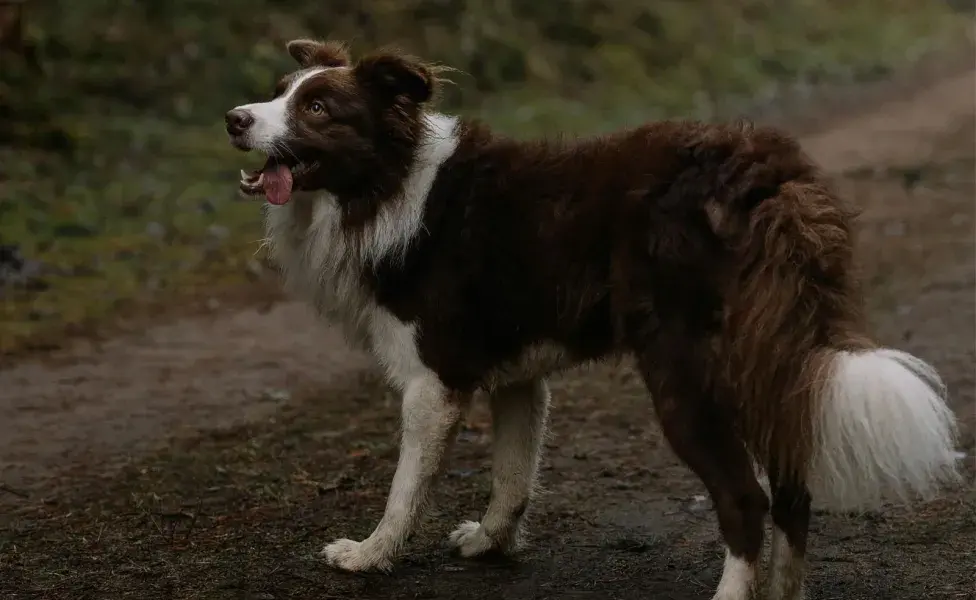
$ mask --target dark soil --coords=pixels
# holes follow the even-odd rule
[[[517,560],[482,562],[459,559],[447,549],[446,537],[460,519],[477,518],[488,502],[489,427],[484,406],[475,406],[432,503],[431,511],[393,575],[347,575],[328,570],[314,554],[335,537],[364,538],[381,514],[396,461],[397,404],[361,356],[346,350],[337,334],[317,324],[300,305],[285,303],[266,309],[199,316],[21,361],[0,371],[0,510],[0,597],[57,599],[510,598],[709,599],[721,571],[721,543],[700,482],[678,463],[659,435],[649,400],[631,369],[602,367],[561,376],[553,383],[555,405],[541,492],[531,517],[531,545]],[[809,151],[836,177],[839,190],[863,205],[861,253],[879,339],[931,360],[944,374],[962,422],[970,483],[930,504],[861,515],[817,515],[812,529],[810,600],[976,599],[976,496],[972,484],[976,336],[974,174],[976,73],[969,72],[944,79],[803,139]]]

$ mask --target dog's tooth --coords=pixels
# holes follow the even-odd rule
[[[249,176],[247,172],[245,170],[241,169],[240,172],[242,182],[243,181],[247,180]]]

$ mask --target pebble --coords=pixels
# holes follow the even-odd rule
[[[449,572],[461,572],[465,570],[464,567],[459,566],[455,565],[442,565],[442,570]]]
[[[287,390],[275,389],[269,389],[262,392],[261,399],[276,402],[286,402],[291,399],[291,395]]]
[[[711,501],[706,495],[694,495],[691,499],[688,505],[688,510],[694,512],[703,512],[711,509]]]

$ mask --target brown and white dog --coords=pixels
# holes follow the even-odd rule
[[[449,537],[464,556],[515,551],[535,481],[550,400],[545,378],[558,370],[611,357],[634,357],[667,438],[677,455],[700,477],[713,499],[728,554],[715,599],[744,600],[755,586],[765,517],[771,511],[774,526],[769,595],[776,600],[801,598],[811,500],[835,510],[879,506],[884,498],[928,497],[956,476],[955,419],[944,398],[944,386],[931,366],[906,353],[879,347],[868,337],[852,260],[852,212],[842,204],[793,139],[771,128],[663,121],[616,134],[571,142],[519,141],[499,136],[480,124],[434,112],[429,106],[438,85],[437,69],[395,51],[379,51],[353,62],[342,44],[295,40],[287,48],[301,68],[281,80],[271,101],[238,106],[225,115],[232,144],[243,150],[257,150],[269,156],[263,170],[242,174],[242,191],[267,197],[267,240],[287,286],[374,356],[403,397],[400,457],[384,516],[365,541],[337,540],[322,550],[329,564],[345,570],[390,569],[415,525],[470,397],[477,389],[489,392],[494,424],[492,493],[483,521],[462,523]],[[770,479],[770,499],[757,480],[755,465]]]

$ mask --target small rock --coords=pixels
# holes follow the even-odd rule
[[[262,400],[277,402],[288,402],[291,398],[290,393],[286,390],[282,390],[268,389],[263,392],[261,396]]]
[[[711,501],[707,496],[701,495],[694,495],[691,499],[687,507],[690,512],[703,512],[711,509]]]
[[[208,310],[215,311],[220,307],[220,302],[215,298],[209,298],[206,303]]]

